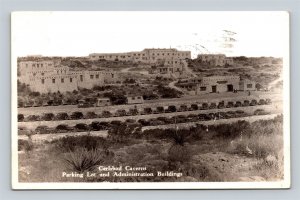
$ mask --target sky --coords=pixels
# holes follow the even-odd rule
[[[12,15],[12,22],[11,26],[12,30],[11,38],[12,42],[12,53],[16,56],[38,55],[49,56],[87,56],[91,53],[106,53],[136,51],[140,51],[146,48],[176,48],[180,50],[191,50],[194,58],[200,53],[223,53],[229,56],[244,56],[255,57],[264,56],[283,57],[287,52],[289,48],[289,17],[287,12],[170,12],[104,12],[14,12]]]

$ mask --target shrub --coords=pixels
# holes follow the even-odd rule
[[[78,172],[92,171],[93,170],[99,165],[104,162],[104,152],[101,150],[96,149],[94,150],[88,150],[84,148],[79,148],[75,150],[75,151],[67,153],[64,156],[64,160],[68,168],[69,168]]]
[[[83,119],[83,115],[84,116],[82,112],[73,112],[70,117],[72,118],[70,119]]]
[[[22,114],[18,114],[18,122],[20,122],[24,121],[24,115]]]
[[[19,151],[23,150],[27,152],[33,150],[34,147],[32,143],[26,140],[19,139],[18,142],[18,151]]]
[[[101,149],[106,149],[109,147],[110,143],[104,138],[95,136],[83,135],[81,136],[69,136],[56,139],[51,142],[53,144],[55,144],[55,148],[64,153],[64,152],[68,152],[70,151],[72,152],[76,150],[74,149],[80,148],[84,148],[88,150],[93,150],[103,148]]]
[[[68,114],[64,112],[60,113],[59,112],[56,116],[56,119],[59,120],[68,120],[69,118]]]
[[[54,114],[52,113],[46,113],[42,116],[42,120],[47,121],[52,121],[54,118]]]
[[[191,153],[187,147],[180,145],[176,144],[171,146],[168,152],[168,160],[171,162],[176,162],[185,163],[191,160],[191,156],[192,158]]]

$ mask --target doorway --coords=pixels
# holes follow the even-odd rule
[[[216,93],[217,91],[217,86],[215,85],[213,86],[212,87],[212,93]]]
[[[227,91],[229,92],[233,92],[233,86],[234,85],[230,84],[228,85],[227,86]]]

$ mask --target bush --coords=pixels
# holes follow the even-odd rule
[[[24,115],[22,114],[18,114],[18,122],[20,122],[24,121]]]
[[[70,117],[72,118],[70,119],[83,119],[84,116],[82,112],[73,112]]]
[[[94,150],[88,150],[84,148],[79,148],[75,150],[75,151],[67,153],[64,155],[64,159],[68,168],[71,170],[74,170],[78,172],[92,171],[93,170],[102,163],[104,162],[105,153],[101,150],[96,149]]]
[[[52,113],[46,113],[42,116],[42,120],[47,121],[52,121],[54,118],[54,114]]]
[[[191,153],[186,146],[183,146],[181,145],[176,144],[171,146],[168,152],[168,160],[171,162],[177,162],[184,163],[189,162],[192,156]]]
[[[81,136],[70,136],[64,137],[57,139],[53,140],[51,143],[55,145],[55,148],[59,150],[61,152],[67,152],[71,151],[72,152],[79,148],[84,148],[88,150],[94,150],[102,148],[102,149],[106,149],[109,147],[110,143],[104,138],[95,136],[83,135]]]
[[[18,142],[18,151],[24,150],[25,151],[29,151],[33,150],[34,147],[32,143],[26,140],[19,139]]]

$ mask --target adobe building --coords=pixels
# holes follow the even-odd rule
[[[117,80],[117,76],[115,72],[111,71],[70,71],[68,66],[62,66],[57,63],[53,61],[21,61],[19,64],[19,70],[20,74],[18,78],[20,82],[29,85],[30,89],[34,91],[42,93],[55,92],[64,92],[78,90],[78,88],[85,88],[90,89],[97,85],[102,85],[111,83],[115,83]]]
[[[97,98],[96,105],[98,107],[108,106],[111,105],[110,99],[108,98]]]
[[[227,56],[224,54],[199,54],[197,57],[197,59],[201,61],[209,64],[210,65],[214,66],[218,66],[233,65],[233,58],[229,57],[225,57]]]
[[[176,84],[177,86],[187,90],[190,91],[195,91],[196,95],[200,94],[215,93],[229,92],[240,91],[252,91],[256,90],[255,86],[255,82],[248,80],[240,80],[240,76],[210,76],[208,77],[196,78],[192,79],[184,80]]]
[[[155,63],[160,60],[167,59],[171,60],[176,59],[180,59],[178,60],[189,58],[190,60],[191,56],[191,51],[180,51],[174,48],[169,48],[155,49],[149,48],[141,51],[132,52],[118,53],[95,53],[89,54],[89,58],[91,61],[95,61],[101,59],[107,60],[110,61],[127,61],[136,62],[151,63]]]
[[[127,97],[127,104],[140,104],[144,103],[144,101],[143,96],[139,95],[129,95],[125,96]]]

